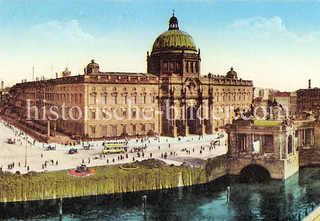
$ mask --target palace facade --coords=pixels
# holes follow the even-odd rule
[[[61,78],[20,83],[11,88],[10,95],[12,107],[10,113],[14,115],[17,120],[38,123],[48,126],[48,135],[57,130],[73,136],[94,138],[148,135],[186,136],[190,134],[210,134],[218,131],[220,127],[230,123],[235,115],[235,110],[250,106],[253,98],[253,85],[252,81],[240,79],[232,67],[226,75],[215,75],[210,73],[206,76],[200,75],[201,65],[200,49],[197,49],[192,37],[179,29],[177,18],[173,15],[169,21],[169,29],[157,37],[152,47],[152,51],[147,53],[147,73],[101,72],[98,64],[93,60],[85,67],[83,75],[71,76],[67,69]]]

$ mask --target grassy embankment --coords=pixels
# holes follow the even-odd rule
[[[180,185],[185,186],[204,183],[219,177],[220,175],[212,177],[212,173],[225,167],[226,157],[222,156],[207,161],[206,168],[191,168],[184,166],[170,166],[155,160],[148,160],[140,162],[136,162],[120,166],[118,165],[95,167],[88,168],[94,170],[95,174],[87,177],[75,177],[68,175],[68,171],[60,171],[40,173],[36,173],[32,172],[27,174],[19,175],[21,174],[0,173],[0,202],[24,201],[71,197],[128,192],[147,190],[153,190],[176,187]]]
[[[98,167],[94,167],[88,168],[95,171],[94,175],[86,177],[73,177],[68,175],[68,171],[61,171],[41,173],[30,173],[22,175],[18,174],[1,173],[0,178],[0,202],[17,201],[36,200],[49,199],[63,197],[71,197],[104,194],[139,191],[144,190],[160,189],[173,187],[177,187],[179,178],[184,186],[205,182],[205,174],[203,169],[193,169],[182,166],[178,167],[169,166],[154,160],[149,161],[137,162],[125,165],[122,167],[131,168],[139,167],[136,169],[121,169],[119,165]]]

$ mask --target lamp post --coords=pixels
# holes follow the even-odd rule
[[[2,105],[3,97],[3,93],[4,85],[4,81],[1,81],[1,103]]]
[[[27,144],[25,144],[25,167],[27,167]]]

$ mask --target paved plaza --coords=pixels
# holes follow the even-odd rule
[[[30,171],[42,172],[73,169],[82,163],[88,166],[96,166],[120,164],[129,163],[135,161],[139,161],[152,158],[161,160],[168,164],[180,165],[183,164],[193,167],[200,167],[205,165],[205,159],[215,157],[226,153],[227,149],[226,145],[227,139],[226,134],[219,134],[200,136],[197,135],[193,136],[173,138],[168,137],[164,137],[141,139],[130,139],[127,154],[117,154],[105,155],[100,153],[103,149],[102,141],[98,141],[84,142],[77,145],[68,146],[54,143],[46,144],[40,143],[3,121],[1,121],[0,126],[0,166],[3,171],[26,173]],[[72,154],[68,154],[71,148],[78,148],[78,153]],[[143,147],[147,147],[142,152],[135,152],[134,149]],[[89,150],[85,150],[83,147],[89,144],[91,146]],[[49,145],[57,150],[46,150]],[[14,144],[8,143],[8,138],[15,142]],[[212,141],[217,141],[215,146],[211,145]]]

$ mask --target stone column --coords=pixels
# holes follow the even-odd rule
[[[174,124],[172,127],[173,129],[172,133],[173,137],[177,137],[178,135],[178,129],[176,125]]]
[[[246,136],[247,144],[246,144],[248,152],[253,152],[253,139],[252,134],[247,134]]]
[[[187,111],[187,105],[186,100],[183,107],[184,107],[184,116],[182,116],[180,117],[184,119],[183,122],[184,132],[184,136],[188,136],[189,134],[188,118]]]
[[[47,136],[50,137],[50,128],[51,130],[50,125],[50,121],[48,118],[47,123]]]
[[[273,155],[274,155],[276,159],[281,159],[281,147],[280,136],[281,138],[280,132],[276,132],[278,133],[273,133],[273,139],[274,151]]]
[[[205,135],[206,133],[206,126],[202,121],[201,128],[201,132],[200,130],[201,134],[199,135]]]
[[[208,118],[207,133],[209,134],[213,134],[213,116],[210,115],[213,113],[211,113],[213,106],[212,102],[211,102],[209,98],[208,109],[208,116],[209,120]]]

